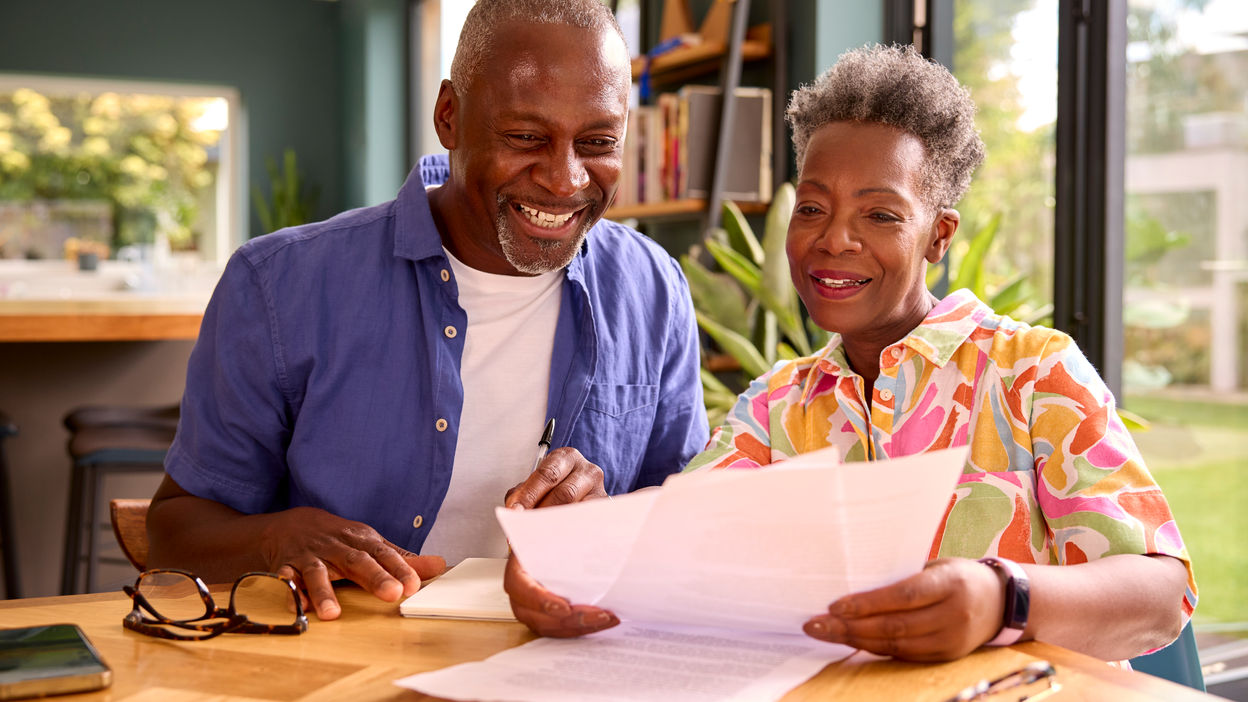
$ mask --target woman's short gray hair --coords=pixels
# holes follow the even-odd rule
[[[922,178],[923,197],[927,204],[936,207],[951,207],[961,199],[970,185],[972,173],[984,159],[985,149],[974,123],[976,107],[968,92],[946,68],[921,56],[913,47],[875,45],[847,51],[812,84],[803,86],[793,93],[785,115],[793,131],[793,139],[799,170],[805,161],[807,146],[815,131],[827,123],[840,121],[878,123],[894,127],[916,136],[925,147],[926,161]]]
[[[612,29],[626,43],[612,10],[600,0],[478,0],[466,16],[451,66],[450,77],[457,93],[461,93],[477,76],[492,52],[494,32],[498,30],[506,31],[509,24],[520,22],[566,25],[590,29]]]

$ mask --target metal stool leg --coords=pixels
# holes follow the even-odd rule
[[[83,497],[86,504],[84,514],[87,528],[86,547],[86,567],[85,582],[83,592],[94,592],[96,571],[98,562],[97,543],[97,536],[98,526],[96,522],[97,506],[100,499],[99,489],[101,480],[101,466],[91,465],[85,476],[86,486]]]
[[[90,469],[86,466],[77,464],[72,467],[71,483],[67,511],[65,542],[62,567],[61,595],[78,594],[78,578],[81,555],[81,539],[84,492],[83,472]]]
[[[4,511],[0,519],[0,550],[2,550],[5,594],[6,598],[16,599],[21,597],[21,592],[18,574],[18,564],[14,526],[13,510],[6,458],[2,446],[0,446],[0,510]]]

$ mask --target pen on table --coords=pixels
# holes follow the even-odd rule
[[[555,424],[555,418],[550,418],[546,424],[541,438],[538,443],[538,448],[533,470],[537,469],[546,455],[550,447],[553,435]]]

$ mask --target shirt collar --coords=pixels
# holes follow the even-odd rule
[[[894,345],[909,348],[935,366],[942,367],[948,363],[957,350],[981,324],[983,320],[993,314],[992,310],[967,289],[959,289],[938,302],[918,326]],[[840,335],[833,333],[827,345],[815,357],[814,375],[829,374],[840,375],[850,369]]]

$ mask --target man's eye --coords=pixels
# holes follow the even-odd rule
[[[617,140],[610,138],[593,138],[581,141],[585,148],[595,151],[609,151],[614,149],[617,145]]]
[[[899,218],[889,213],[883,212],[875,212],[868,215],[870,218],[878,222],[894,222],[899,221]]]
[[[513,141],[523,144],[531,144],[536,143],[540,140],[536,135],[530,134],[525,134],[514,134],[508,135],[508,138]]]
[[[794,209],[798,214],[805,215],[815,215],[820,212],[819,208],[811,205],[801,205]]]

